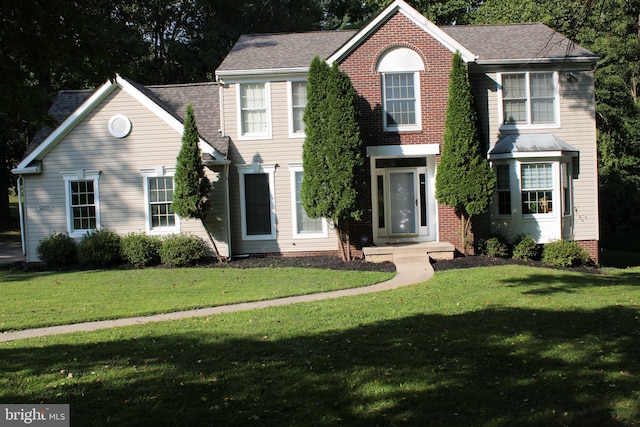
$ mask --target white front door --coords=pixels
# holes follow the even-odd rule
[[[390,222],[388,226],[387,234],[391,236],[416,236],[418,233],[418,198],[416,192],[417,184],[417,174],[415,169],[410,170],[391,170],[387,171],[389,187],[388,195],[389,203],[389,212]]]
[[[373,236],[375,244],[432,241],[436,241],[436,215],[434,194],[435,162],[435,156],[417,157],[377,158],[372,160],[372,192],[374,232]]]

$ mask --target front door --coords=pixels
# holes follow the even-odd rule
[[[417,181],[417,174],[415,169],[410,170],[388,170],[388,175],[389,189],[388,193],[389,203],[389,211],[390,223],[387,231],[390,236],[416,236],[418,233],[418,198],[416,193]]]
[[[435,167],[435,156],[422,156],[420,157],[382,157],[372,159],[372,195],[374,228],[373,232],[374,244],[432,241],[436,241],[436,214],[434,197]]]

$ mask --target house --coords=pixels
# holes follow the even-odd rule
[[[209,240],[213,250],[226,257],[244,254],[297,254],[336,253],[337,243],[330,222],[306,217],[299,195],[302,171],[303,121],[308,66],[316,54],[346,71],[359,95],[362,134],[367,160],[362,175],[367,193],[364,219],[352,224],[353,254],[360,254],[363,244],[379,246],[436,242],[460,249],[459,221],[451,209],[435,200],[435,181],[442,145],[452,56],[458,51],[466,62],[477,106],[481,137],[498,179],[495,197],[489,212],[474,222],[475,237],[498,233],[512,238],[527,233],[540,243],[561,239],[576,240],[598,261],[598,198],[594,88],[594,71],[599,58],[542,24],[437,27],[402,0],[396,0],[360,31],[243,35],[216,71],[217,84],[144,88],[120,76],[94,92],[60,126],[33,147],[13,173],[20,174],[24,193],[24,231],[29,261],[38,259],[34,246],[53,230],[82,234],[87,228],[75,229],[75,212],[86,212],[86,206],[74,206],[76,182],[92,182],[100,200],[90,207],[88,228],[102,226],[122,232],[137,231],[162,232],[189,231]],[[201,147],[209,175],[214,179],[213,205],[205,223],[176,218],[171,227],[155,228],[149,192],[151,181],[161,177],[168,186],[179,148],[182,107],[192,101],[201,135]]]
[[[199,143],[209,178],[217,189],[224,188],[229,167],[226,157],[229,141],[219,135],[218,108],[218,84],[210,83],[143,87],[125,78],[118,76],[95,90],[61,91],[50,109],[50,115],[61,124],[54,129],[45,127],[35,137],[22,161],[12,172],[20,175],[23,248],[29,262],[38,261],[37,247],[40,241],[53,232],[62,232],[79,239],[89,231],[99,228],[112,229],[123,235],[130,232],[142,232],[159,235],[180,232],[187,232],[201,237],[211,249],[226,254],[228,208],[225,199],[215,199],[205,223],[199,220],[179,218],[171,212],[170,207],[177,154],[180,150],[183,127],[182,120],[188,104],[192,103],[195,111],[210,113],[198,123],[200,136]]]

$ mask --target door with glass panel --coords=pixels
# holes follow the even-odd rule
[[[418,234],[418,199],[416,195],[417,181],[417,174],[415,169],[411,170],[401,170],[388,170],[389,200],[389,212],[390,222],[388,226],[388,233],[392,236],[406,236]]]

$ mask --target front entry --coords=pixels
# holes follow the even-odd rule
[[[413,242],[436,241],[436,222],[434,192],[434,180],[435,156],[423,156],[421,157],[379,158],[372,159],[373,184],[374,244]]]

